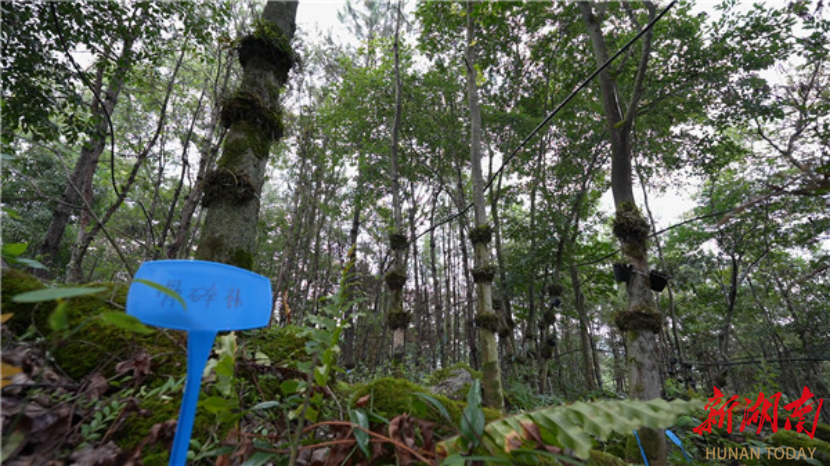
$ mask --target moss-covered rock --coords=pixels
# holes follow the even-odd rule
[[[181,402],[181,392],[173,397],[143,399],[139,403],[139,409],[128,416],[120,427],[113,435],[112,440],[121,448],[128,452],[134,451],[145,439],[150,432],[154,425],[177,419]],[[231,427],[217,427],[216,417],[199,406],[196,413],[193,430],[193,437],[203,443],[207,440],[216,427],[225,432]],[[169,458],[169,450],[166,445],[172,442],[172,438],[158,440],[157,442],[143,446],[141,456],[143,465],[167,465]]]
[[[482,373],[473,369],[467,364],[462,361],[450,367],[437,370],[427,378],[427,385],[431,392],[442,395],[454,400],[466,400],[470,387],[474,379],[482,380]]]
[[[305,346],[309,339],[303,335],[304,329],[297,326],[290,325],[283,327],[272,327],[248,331],[242,334],[242,340],[247,351],[256,352],[261,352],[267,356],[272,366],[287,366],[299,361],[307,361],[309,357],[305,351]]]
[[[624,460],[617,456],[608,452],[604,452],[599,450],[594,449],[590,451],[590,455],[588,459],[587,465],[602,466],[614,466],[625,465],[626,463]]]
[[[49,313],[54,309],[54,303],[17,303],[12,301],[12,297],[19,294],[39,289],[46,288],[37,278],[25,272],[11,268],[4,268],[0,280],[2,284],[2,313],[13,313],[12,318],[3,325],[15,334],[19,335],[24,333],[29,326],[33,325],[38,329],[45,333],[48,328],[47,322]]]
[[[367,395],[371,395],[370,403],[366,407],[388,418],[407,413],[416,417],[435,423],[438,432],[445,434],[454,433],[455,427],[460,426],[460,422],[465,403],[452,400],[444,396],[432,394],[425,388],[407,380],[387,377],[378,379],[357,387],[350,402],[350,407],[355,407],[356,402],[361,398]],[[455,426],[451,426],[444,418],[439,411],[430,404],[415,402],[421,400],[410,395],[416,392],[425,393],[431,395],[445,407]],[[503,415],[495,410],[483,408],[485,418],[488,422],[499,418]]]
[[[468,364],[465,362],[459,362],[451,366],[437,370],[432,373],[426,378],[425,383],[426,386],[434,386],[444,381],[452,376],[456,370],[461,369],[465,370],[470,374],[473,379],[482,379],[482,373],[474,369]]]
[[[186,351],[184,333],[174,331],[156,332],[146,335],[124,330],[99,319],[100,313],[111,312],[123,313],[128,289],[128,284],[104,283],[95,283],[84,286],[106,288],[104,292],[68,299],[69,333],[56,335],[57,346],[54,350],[54,360],[64,372],[76,381],[99,371],[106,377],[114,376],[116,365],[143,351],[151,356],[151,379],[159,378],[166,380],[168,376],[179,377],[186,372]]]
[[[812,465],[801,457],[800,459],[798,455],[792,453],[803,453],[809,457],[812,451],[812,459],[819,462],[822,465],[830,465],[830,443],[822,440],[817,437],[811,439],[805,434],[790,430],[780,430],[764,440],[769,445],[784,449],[772,451],[768,464],[773,465]],[[786,448],[794,448],[790,451]]]
[[[55,301],[42,302],[37,304],[12,303],[11,298],[19,293],[44,288],[38,280],[25,273],[11,269],[3,271],[2,299],[4,312],[14,312],[11,322],[7,323],[13,332],[20,333],[33,324],[42,335],[51,337],[56,344],[52,352],[55,362],[71,378],[79,380],[97,371],[107,377],[114,376],[116,364],[129,359],[141,351],[145,351],[150,355],[152,376],[179,376],[184,373],[186,357],[183,338],[177,339],[174,331],[166,336],[158,332],[147,335],[137,334],[104,322],[98,317],[105,312],[124,313],[128,284],[104,283],[84,284],[84,287],[106,289],[100,293],[67,299],[68,321],[68,331],[54,334],[48,326],[48,320],[55,307]]]
[[[830,442],[830,425],[822,423],[817,423],[817,425],[815,428],[815,432],[814,437],[820,439],[824,441]],[[811,424],[805,424],[805,430],[809,432],[813,432],[814,426]]]

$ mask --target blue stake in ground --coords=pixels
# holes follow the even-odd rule
[[[144,263],[137,272],[129,291],[127,302],[127,312],[149,325],[165,328],[188,331],[187,376],[182,404],[173,445],[169,461],[170,465],[185,465],[201,384],[202,375],[217,333],[221,331],[232,331],[263,327],[268,325],[272,306],[271,285],[267,278],[239,268],[214,262],[181,260],[163,260]]]

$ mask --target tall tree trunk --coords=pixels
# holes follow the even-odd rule
[[[467,347],[469,351],[469,364],[476,369],[480,368],[478,359],[479,355],[476,337],[474,298],[474,284],[472,280],[468,248],[466,241],[465,229],[467,229],[468,224],[466,212],[462,212],[458,219],[458,241],[461,252],[461,263],[460,268],[465,279],[464,290],[465,295],[463,328],[467,334]],[[457,199],[457,208],[460,212],[467,207],[461,164],[456,163],[456,172],[459,195]],[[460,289],[460,278],[457,283]],[[461,327],[456,326],[460,333]],[[455,345],[460,345],[458,339]],[[456,319],[460,320],[461,314]]]
[[[437,240],[434,229],[430,234],[429,240],[430,260],[430,270],[432,278],[434,308],[434,312],[436,323],[436,333],[438,336],[438,362],[441,368],[447,367],[446,347],[447,343],[447,335],[445,327],[444,309],[442,301],[441,280],[438,274],[436,247]],[[440,192],[436,191],[433,199],[433,203],[430,215],[430,225],[435,225],[434,218]]]
[[[240,45],[239,56],[243,71],[240,87],[223,105],[221,116],[222,123],[228,130],[216,169],[206,175],[202,203],[207,211],[196,255],[197,259],[216,261],[247,269],[253,268],[255,239],[262,188],[265,180],[265,170],[272,143],[282,138],[283,130],[279,97],[294,61],[294,55],[290,43],[294,35],[297,2],[267,2],[253,33],[243,38]]]
[[[85,205],[92,206],[92,189],[94,176],[100,156],[104,150],[107,138],[111,136],[108,121],[112,116],[127,77],[132,66],[134,57],[133,48],[136,35],[131,32],[124,40],[116,67],[108,84],[104,86],[106,63],[100,63],[97,68],[96,78],[93,87],[95,91],[90,109],[92,116],[97,122],[88,140],[82,148],[78,159],[62,195],[61,201],[56,206],[40,249],[44,264],[54,266],[65,230],[72,212],[72,206]],[[35,274],[41,276],[48,274],[48,270],[36,269]],[[89,220],[88,213],[81,216],[85,223]],[[99,101],[97,97],[103,97],[103,102]],[[137,27],[143,22],[140,18]],[[82,211],[87,212],[84,206]],[[85,224],[80,229],[85,229]]]
[[[395,111],[390,152],[391,156],[391,175],[393,214],[393,227],[390,233],[390,247],[393,253],[394,260],[390,271],[386,277],[390,291],[387,310],[387,323],[393,334],[392,349],[392,359],[393,371],[397,376],[402,377],[405,352],[405,334],[412,316],[404,309],[403,300],[403,291],[407,278],[407,268],[406,264],[409,242],[404,231],[402,212],[402,204],[399,179],[399,168],[398,151],[402,106],[399,47],[399,38],[401,18],[400,1],[396,8],[396,22],[393,46],[395,78]]]
[[[85,228],[79,229],[76,244],[72,251],[71,259],[67,268],[66,282],[71,283],[81,283],[83,262],[89,247],[97,234],[121,206],[135,181],[139,170],[150,154],[163,131],[166,121],[167,108],[173,91],[173,87],[185,55],[185,49],[183,48],[172,73],[161,108],[159,119],[154,134],[137,157],[127,181],[118,192],[116,201],[110,206],[106,212],[89,231]],[[152,228],[152,223],[148,222],[148,228]],[[160,186],[160,182],[156,182],[156,187]]]
[[[648,279],[649,272],[647,242],[650,228],[635,204],[632,186],[632,170],[631,131],[642,91],[651,48],[652,34],[650,29],[644,36],[641,53],[633,88],[625,109],[615,82],[606,68],[599,75],[599,82],[608,133],[610,138],[612,157],[611,185],[616,209],[614,232],[618,239],[623,255],[633,266],[634,272],[627,286],[627,309],[616,317],[616,323],[627,339],[630,385],[630,394],[633,399],[649,400],[660,397],[662,384],[660,375],[659,354],[656,346],[655,335],[662,327],[662,318],[655,306]],[[609,58],[608,50],[598,16],[594,15],[592,5],[583,1],[579,6],[586,24],[598,66],[604,64]],[[641,436],[646,457],[652,465],[666,465],[666,444],[664,430],[642,429]],[[656,11],[652,3],[646,2],[651,19],[655,16]]]
[[[574,296],[574,307],[578,317],[579,325],[584,376],[589,392],[597,390],[592,359],[592,348],[589,335],[587,313],[585,309],[585,298],[581,288],[581,283],[579,279],[577,268],[573,264],[570,268],[570,275]]]
[[[497,264],[499,275],[499,294],[494,296],[493,305],[500,319],[499,330],[500,344],[502,344],[504,354],[509,357],[513,357],[516,352],[516,344],[513,330],[515,326],[512,313],[510,297],[507,290],[506,265],[502,248],[500,219],[497,206],[503,178],[499,176],[496,188],[490,192],[491,213],[493,217],[493,231],[495,243]],[[490,163],[490,171],[491,177],[493,172],[492,168],[493,158],[491,152]],[[509,372],[509,367],[504,371]]]
[[[473,17],[473,4],[467,1],[466,68],[467,93],[471,124],[471,160],[475,227],[470,235],[475,251],[475,268],[472,273],[476,283],[476,323],[479,328],[483,382],[483,405],[503,411],[504,405],[503,392],[496,334],[499,320],[492,307],[492,281],[496,272],[491,260],[490,244],[492,233],[487,214],[484,196],[484,182],[482,174],[481,147],[481,117],[478,99],[477,79],[475,65],[475,25]]]
[[[161,231],[159,240],[153,252],[153,259],[159,259],[163,254],[168,235],[170,234],[174,215],[184,186],[184,180],[190,166],[188,158],[190,143],[193,137],[197,116],[201,115],[203,102],[207,89],[208,83],[206,80],[205,87],[201,94],[183,145],[182,156],[182,168],[180,176]]]
[[[230,76],[231,66],[224,66],[224,76],[220,85],[219,76],[222,72],[223,68],[220,64],[217,70],[217,76],[213,83],[215,92],[214,97],[214,104],[211,108],[210,119],[207,128],[207,136],[198,143],[200,159],[195,183],[186,196],[182,208],[178,225],[172,242],[167,248],[167,257],[172,259],[188,257],[189,253],[187,246],[189,243],[191,226],[194,215],[201,202],[203,193],[206,174],[213,168],[219,152],[220,146],[224,140],[226,133],[224,128],[217,132],[218,123],[220,115],[220,108],[215,104],[219,95],[224,95],[227,89]],[[221,65],[222,52],[217,55]]]
[[[347,279],[349,301],[353,300],[357,281],[355,265],[357,260],[357,241],[359,234],[361,209],[362,205],[361,200],[361,175],[359,171],[357,179],[358,181],[358,188],[355,194],[351,228],[350,229],[349,245],[350,245],[347,257],[347,264],[351,265],[350,275]],[[343,331],[343,345],[342,360],[344,368],[351,369],[355,367],[354,350],[355,332],[353,319],[354,305],[352,302],[344,314],[344,320],[350,325]]]

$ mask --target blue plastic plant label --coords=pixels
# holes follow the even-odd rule
[[[151,282],[176,292],[184,301],[186,308],[173,296],[137,280],[130,288],[127,301],[127,312],[149,325],[186,331],[199,330],[228,331],[249,329],[267,326],[270,318],[272,302],[270,281],[265,277],[239,268],[219,263],[191,260],[162,260],[143,263],[134,278]]]
[[[239,268],[215,262],[182,260],[165,260],[144,263],[136,274],[127,297],[127,313],[136,317],[146,324],[160,327],[188,331],[187,376],[176,432],[170,455],[169,465],[185,465],[200,391],[202,374],[216,336],[217,332],[249,329],[267,326],[270,320],[272,301],[270,282],[267,278]]]

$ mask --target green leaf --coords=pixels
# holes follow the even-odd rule
[[[180,303],[185,311],[187,311],[187,305],[183,298],[175,291],[167,287],[152,281],[147,280],[143,279],[134,279],[134,281],[148,286],[157,290],[174,299]]]
[[[296,380],[287,380],[280,384],[280,390],[282,394],[286,396],[297,393],[300,385],[300,382]]]
[[[282,403],[276,400],[271,400],[273,401],[268,401],[262,402],[250,408],[250,411],[261,410],[265,410],[280,406]]]
[[[238,407],[238,401],[226,399],[219,397],[213,396],[199,402],[199,405],[213,414],[217,414],[221,412],[228,412]]]
[[[428,394],[418,392],[414,392],[412,395],[421,399],[432,405],[444,418],[452,427],[455,423],[450,416],[447,410],[442,403],[432,396]]]
[[[54,331],[62,331],[68,329],[69,325],[68,318],[68,303],[64,301],[61,301],[50,315],[49,318],[49,327]]]
[[[3,208],[2,206],[2,212],[6,213],[11,219],[20,220],[22,220],[22,216],[15,210],[4,206]]]
[[[467,399],[468,405],[471,405],[480,407],[482,402],[481,397],[481,384],[479,379],[475,379],[471,385],[467,395]]]
[[[12,297],[12,302],[23,303],[34,303],[94,294],[108,290],[102,287],[94,288],[74,287],[68,288],[53,288],[36,290],[19,294]]]
[[[308,421],[312,423],[316,423],[318,418],[319,412],[314,408],[310,406],[306,408],[305,417]]]
[[[104,312],[99,315],[102,320],[107,323],[115,326],[127,331],[143,334],[151,334],[155,331],[148,327],[135,317],[119,311],[113,311],[111,312]]]
[[[481,435],[483,434],[485,423],[485,418],[482,410],[480,406],[467,405],[462,413],[461,428],[462,436],[469,442],[471,446],[478,446],[480,443]]]
[[[680,416],[702,409],[704,402],[699,400],[686,401],[678,400],[670,402],[660,399],[648,401],[608,400],[589,403],[578,403],[566,406],[555,406],[502,418],[487,424],[484,430],[485,449],[495,456],[504,455],[507,434],[524,437],[521,422],[536,424],[544,440],[552,440],[557,446],[573,450],[576,457],[583,459],[588,458],[594,437],[603,442],[613,433],[628,434],[633,429],[644,427],[663,429],[675,423]],[[462,422],[462,435],[443,441],[442,444],[450,456],[466,452],[467,446],[459,441],[468,441],[475,430],[473,423]],[[473,413],[468,414],[469,405],[464,414],[472,421]]]
[[[460,454],[454,454],[446,457],[442,462],[441,465],[450,466],[465,466],[465,458]]]
[[[28,246],[28,243],[9,243],[2,246],[2,255],[5,256],[17,257],[25,252]]]
[[[369,450],[369,435],[367,432],[357,429],[353,430],[356,441],[359,447],[366,457],[367,459],[371,459],[371,454]],[[365,429],[369,430],[369,424],[368,417],[365,411],[361,409],[357,409],[353,410],[350,410],[350,418],[353,423]]]
[[[15,258],[14,261],[16,263],[27,266],[34,269],[47,269],[46,266],[39,262],[39,261],[27,258]]]

